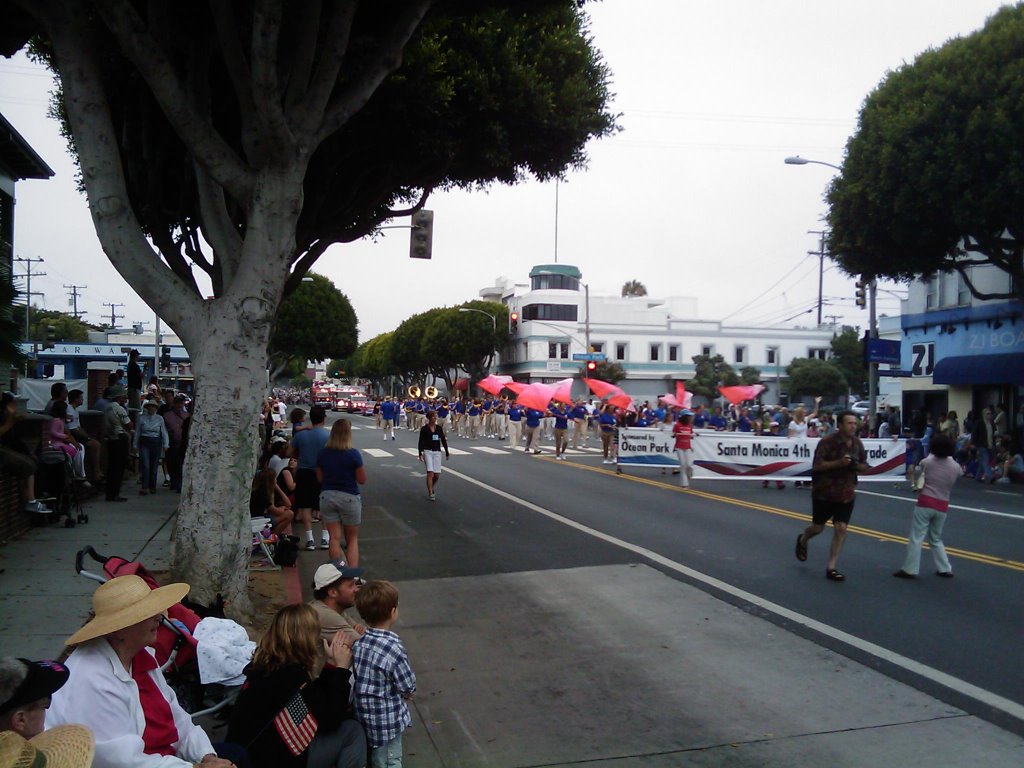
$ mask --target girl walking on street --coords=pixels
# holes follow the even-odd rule
[[[922,543],[927,538],[935,564],[937,576],[951,578],[953,574],[942,539],[942,531],[946,520],[951,490],[961,473],[960,465],[952,458],[955,444],[945,433],[938,433],[931,440],[929,455],[923,459],[920,465],[922,472],[922,486],[913,515],[903,567],[892,575],[898,578],[909,579],[915,578],[919,572]]]

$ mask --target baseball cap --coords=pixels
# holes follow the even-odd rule
[[[70,674],[68,668],[56,661],[32,661],[22,658],[0,660],[0,696],[6,694],[5,700],[0,702],[0,710],[8,710],[37,701],[51,695],[65,684]],[[4,683],[10,683],[12,687],[7,687]]]
[[[271,440],[271,444],[287,443],[288,442],[287,438],[279,435],[275,435]]]
[[[315,573],[313,582],[314,588],[318,590],[326,588],[332,585],[336,582],[342,579],[356,579],[362,575],[364,569],[350,567],[342,560],[337,560],[320,566]]]

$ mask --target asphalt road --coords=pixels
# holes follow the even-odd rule
[[[368,417],[353,416],[356,446],[362,451],[369,479],[364,491],[364,515],[377,520],[371,536],[363,535],[363,565],[371,576],[406,581],[643,562],[912,685],[1005,725],[999,713],[948,687],[942,673],[1019,704],[1024,704],[1024,665],[1019,664],[1021,587],[1024,582],[1024,493],[1019,489],[962,481],[955,487],[945,538],[956,577],[948,580],[934,577],[930,553],[922,552],[922,577],[908,582],[891,577],[901,563],[914,499],[902,483],[863,483],[839,567],[848,575],[845,583],[829,582],[823,577],[830,531],[811,542],[809,561],[800,563],[793,556],[794,538],[809,520],[810,492],[789,486],[781,491],[755,483],[697,482],[691,491],[679,490],[672,475],[630,468],[624,475],[603,464],[598,450],[571,452],[567,462],[554,462],[550,450],[538,457],[510,450],[496,440],[450,440],[453,451],[433,502],[428,500],[412,433],[400,429],[397,441],[383,441]],[[304,553],[300,564],[304,586],[323,557]],[[908,670],[904,658],[928,667]]]

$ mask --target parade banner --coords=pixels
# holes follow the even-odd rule
[[[744,480],[810,480],[813,457],[820,438],[783,438],[745,433],[698,430],[692,438],[695,480],[723,479]],[[678,467],[678,462],[674,448],[674,438],[668,430],[637,428],[619,430],[618,464],[622,466],[637,466]],[[905,440],[881,439],[862,439],[870,471],[859,474],[859,481],[890,481],[902,479],[905,469]]]
[[[784,438],[769,436],[758,436],[746,433],[703,432],[692,440],[694,455],[694,479],[775,480],[810,480],[813,455],[821,438]],[[905,451],[907,440],[883,439],[862,439],[870,471],[857,474],[860,481],[890,481],[902,479],[905,469]]]
[[[670,431],[666,430],[645,428],[625,428],[619,430],[618,451],[618,465],[639,465],[665,467],[678,467],[678,460],[674,451],[674,439]]]

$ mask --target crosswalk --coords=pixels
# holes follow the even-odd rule
[[[522,447],[515,449],[510,448],[506,442],[499,445],[482,445],[470,444],[466,446],[467,450],[450,446],[449,450],[450,456],[493,455],[511,455],[522,452]],[[373,458],[390,458],[404,454],[414,457],[418,457],[418,449],[409,447],[395,447],[388,449],[357,446],[363,455]],[[568,456],[582,456],[600,454],[602,449],[598,447],[587,447],[577,449],[567,448],[564,453]],[[555,446],[548,444],[541,444],[544,455],[553,455]]]

